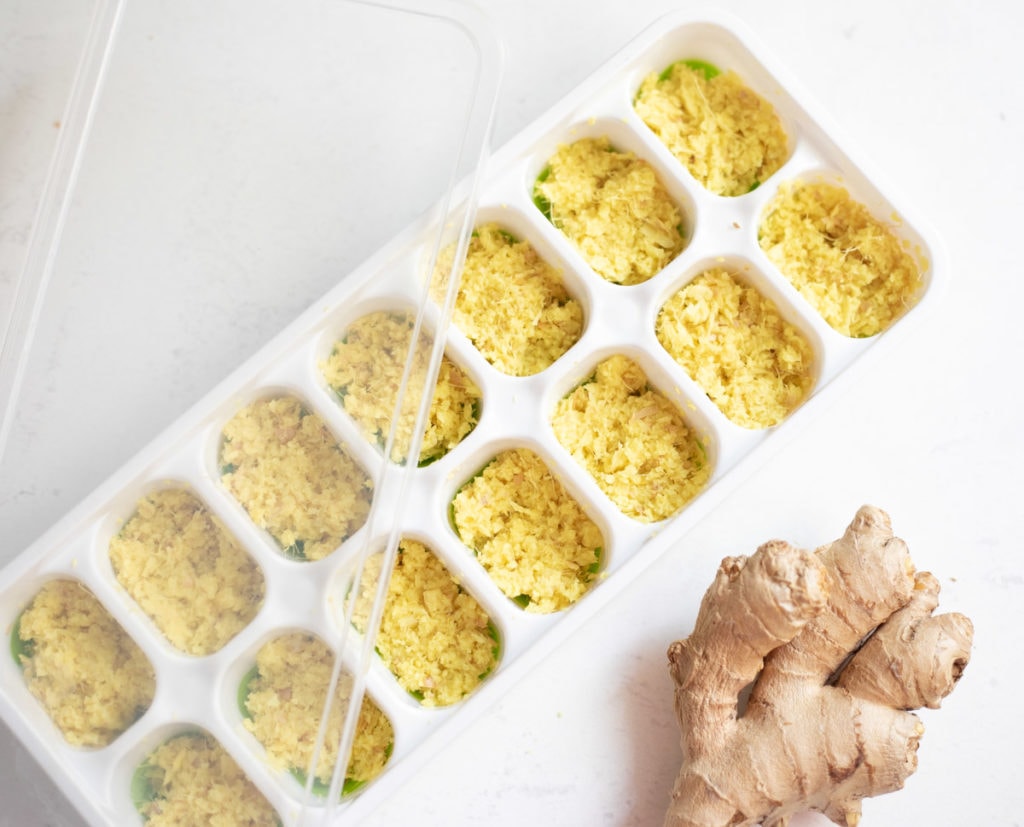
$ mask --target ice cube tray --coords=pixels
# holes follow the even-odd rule
[[[395,731],[394,751],[383,774],[337,808],[336,823],[353,823],[485,708],[513,681],[623,587],[661,551],[675,543],[755,464],[783,445],[875,354],[891,346],[936,299],[946,275],[941,245],[921,219],[836,138],[836,131],[741,23],[715,13],[686,12],[661,19],[492,157],[484,178],[476,224],[496,222],[560,270],[569,291],[582,305],[585,325],[580,339],[544,372],[515,378],[494,369],[455,326],[446,332],[446,354],[466,371],[482,392],[478,424],[455,448],[433,463],[413,470],[398,529],[428,546],[487,611],[501,638],[501,662],[473,694],[448,708],[426,708],[408,694],[379,662],[370,669],[366,691],[390,718]],[[319,367],[352,322],[374,311],[408,309],[415,301],[431,223],[426,219],[407,230],[324,297],[0,573],[0,626],[6,633],[42,584],[55,577],[84,583],[139,645],[156,670],[156,694],[147,712],[109,746],[95,751],[70,748],[28,690],[12,658],[0,658],[0,712],[92,823],[125,825],[140,821],[130,798],[131,775],[150,751],[173,734],[202,728],[219,740],[288,824],[300,809],[301,787],[290,774],[270,769],[256,740],[244,729],[236,695],[260,645],[283,630],[306,630],[329,641],[338,637],[337,585],[355,548],[385,542],[362,527],[324,559],[312,562],[289,559],[267,533],[257,527],[220,481],[219,448],[225,422],[250,401],[291,394],[320,416],[356,462],[371,468],[381,456],[327,386]],[[205,657],[190,657],[173,648],[113,578],[107,544],[144,494],[174,484],[191,488],[258,563],[267,582],[264,604],[257,616],[223,648]],[[776,427],[754,431],[732,424],[659,345],[654,322],[664,302],[699,272],[727,265],[774,302],[814,347],[814,384],[805,402]],[[887,330],[871,338],[851,339],[831,329],[762,252],[758,243],[758,222],[781,185],[799,180],[839,182],[877,218],[887,223],[921,265],[922,286],[905,313]],[[600,572],[587,592],[570,609],[548,614],[531,613],[502,592],[452,528],[448,507],[458,490],[495,456],[515,447],[536,453],[602,532]],[[670,400],[700,439],[713,472],[701,492],[672,517],[648,523],[632,518],[617,507],[555,437],[550,420],[557,402],[592,374],[599,361],[622,354],[639,363],[651,386]],[[533,202],[533,184],[558,146],[581,137],[604,137],[650,163],[683,214],[688,244],[664,269],[640,285],[622,286],[602,280]],[[728,198],[712,195],[695,182],[635,113],[632,102],[644,76],[691,57],[735,72],[778,111],[789,139],[789,158],[780,170],[746,195]]]

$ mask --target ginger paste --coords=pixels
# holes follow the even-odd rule
[[[721,72],[708,64],[697,61],[678,61],[662,72],[648,75],[640,87],[633,106],[638,115],[700,184],[713,193],[724,196],[737,196],[750,192],[780,168],[787,158],[787,137],[773,107],[745,85],[733,71]]]
[[[579,302],[568,293],[560,273],[539,255],[529,242],[515,237],[491,222],[477,228],[470,242],[460,280],[452,321],[494,367],[511,376],[526,376],[538,373],[551,365],[581,337],[584,315]],[[446,274],[450,268],[452,252],[450,248],[440,262],[437,272]],[[432,287],[435,298],[442,299],[446,284],[444,279],[436,279]]]
[[[642,522],[652,522],[667,518],[679,510],[701,490],[710,477],[711,469],[702,444],[670,401],[650,386],[642,369],[626,356],[616,355],[600,363],[591,379],[578,386],[557,404],[551,422],[556,438],[591,475],[601,489],[623,513]]]
[[[752,287],[744,284],[723,268],[714,268],[701,274],[676,293],[663,306],[656,321],[656,332],[660,343],[731,421],[746,428],[764,428],[781,422],[806,396],[812,385],[813,349],[797,328],[783,319],[774,303]]]
[[[559,147],[537,179],[534,190],[534,202],[576,248],[594,271],[603,278],[616,284],[631,285],[647,281],[674,259],[686,246],[683,216],[650,164],[632,153],[616,149],[606,137],[581,139]]]
[[[17,633],[21,647],[18,655],[26,685],[70,744],[82,747],[102,747],[111,743],[149,708],[155,692],[155,675],[152,666],[139,647],[87,588],[73,580],[53,580],[43,585],[18,620]]]
[[[401,686],[425,706],[446,706],[457,702],[471,693],[496,666],[499,657],[497,633],[487,614],[475,598],[463,589],[440,560],[420,542],[404,538],[399,545],[376,643],[377,650],[384,663],[396,677]],[[373,589],[380,572],[381,556],[377,555],[366,561],[367,583],[374,584],[361,593],[353,614],[354,625],[363,632],[372,606]]]
[[[151,618],[172,645],[191,655],[202,656],[218,651],[254,618],[263,602],[265,583],[259,567],[197,497],[188,490],[166,489],[150,494],[139,501],[135,512],[109,543],[109,555],[114,573],[120,583]]]
[[[260,400],[240,410],[224,427],[220,458],[222,481],[225,487],[242,505],[256,524],[267,531],[291,558],[316,561],[326,557],[365,522],[369,511],[372,483],[364,471],[337,442],[321,418],[305,408],[298,398],[287,396]]]
[[[461,488],[452,501],[450,514],[453,527],[503,593],[530,613],[549,613],[567,608],[583,596],[596,578],[600,565],[603,543],[601,531],[537,455],[525,448],[502,452],[478,474]]]
[[[255,672],[244,687],[244,725],[265,748],[269,762],[276,768],[290,770],[303,784],[311,761],[334,664],[334,654],[320,639],[310,634],[295,632],[272,639],[261,647],[256,656]],[[392,724],[369,696],[364,695],[342,792],[353,792],[382,773],[391,753],[394,739]],[[352,685],[351,677],[343,673],[339,680],[315,774],[316,789],[325,793],[330,785]]]
[[[769,205],[759,228],[759,244],[768,257],[832,328],[848,337],[869,337],[885,330],[909,307],[921,286],[921,274],[905,243],[842,187],[823,182],[809,184],[796,182],[783,187]]]
[[[412,338],[414,319],[406,313],[375,312],[356,320],[320,367],[326,381],[339,397],[345,410],[359,425],[367,439],[383,447],[387,438]],[[466,373],[445,355],[441,363],[419,456],[419,465],[426,465],[447,453],[473,430],[479,418],[480,391]],[[396,432],[391,459],[396,462],[403,462],[411,440],[418,406],[429,364],[432,344],[424,334],[418,343],[403,405],[404,409]]]
[[[153,751],[139,768],[133,780],[133,792],[136,796],[136,805],[147,827],[192,827],[197,824],[213,827],[280,827],[281,822],[273,808],[225,749],[212,737],[204,733],[189,733],[173,737]]]

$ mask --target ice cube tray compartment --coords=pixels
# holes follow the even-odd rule
[[[942,257],[924,227],[896,207],[755,53],[751,38],[730,20],[681,14],[660,21],[493,157],[484,185],[475,224],[495,223],[532,245],[558,272],[584,312],[581,337],[549,367],[531,376],[513,377],[492,366],[457,327],[446,331],[446,352],[482,391],[478,423],[465,438],[432,464],[415,469],[399,523],[400,534],[423,542],[485,609],[501,638],[496,669],[463,701],[441,709],[421,706],[379,660],[370,666],[367,691],[395,727],[394,751],[382,775],[339,807],[339,823],[352,823],[435,749],[498,697],[503,687],[622,587],[653,552],[652,537],[661,545],[679,537],[732,483],[732,471],[779,430],[790,430],[853,362],[887,338],[888,333],[859,341],[832,331],[758,246],[758,225],[770,201],[784,182],[825,178],[842,184],[877,217],[890,223],[922,263],[922,292],[905,316],[915,315],[936,287]],[[421,290],[425,223],[410,229],[325,296],[91,496],[0,575],[5,631],[46,579],[72,577],[90,588],[149,658],[157,673],[156,696],[147,712],[107,748],[81,751],[67,745],[27,690],[10,656],[0,666],[0,687],[7,717],[63,785],[87,791],[96,798],[86,817],[97,823],[127,824],[140,821],[129,799],[132,774],[151,749],[175,733],[204,729],[228,751],[288,824],[300,805],[301,791],[292,776],[268,767],[259,744],[243,726],[237,691],[261,644],[285,631],[298,630],[336,640],[341,609],[338,589],[357,549],[384,545],[364,522],[321,561],[291,560],[223,484],[219,459],[224,426],[243,407],[259,399],[293,395],[318,416],[356,463],[369,471],[383,460],[380,447],[367,439],[324,379],[320,366],[350,324],[372,312],[414,310]],[[258,565],[265,579],[263,606],[221,650],[197,658],[176,650],[114,579],[108,556],[108,541],[146,493],[172,485],[191,490]],[[753,431],[730,422],[658,342],[655,332],[656,316],[670,296],[710,267],[725,267],[773,301],[783,316],[808,339],[814,352],[813,386],[801,407],[777,427]],[[600,573],[575,605],[553,614],[528,613],[505,595],[457,534],[449,519],[449,505],[463,485],[498,454],[521,447],[537,454],[603,534]],[[673,518],[648,523],[632,518],[614,504],[556,437],[550,421],[558,401],[594,372],[597,363],[617,354],[633,359],[701,439],[713,471],[703,490]],[[659,272],[642,284],[623,286],[603,280],[533,202],[533,184],[553,152],[563,143],[599,135],[648,162],[682,211],[687,245]],[[788,138],[787,160],[780,170],[747,195],[718,197],[699,185],[636,114],[632,102],[643,78],[687,57],[735,70],[747,85],[775,106]],[[350,634],[342,662],[353,664],[358,634]],[[438,307],[428,307],[428,331],[438,327]]]

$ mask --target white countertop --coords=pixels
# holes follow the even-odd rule
[[[1024,729],[1019,697],[1024,670],[1024,524],[1017,515],[1024,447],[1017,361],[1024,353],[1024,284],[1014,246],[1024,222],[1024,59],[1020,45],[1024,7],[1011,4],[870,0],[857,4],[722,0],[786,65],[878,172],[935,225],[947,245],[952,269],[950,287],[937,311],[851,385],[833,405],[741,485],[701,523],[457,738],[363,823],[367,825],[659,825],[680,757],[664,650],[691,630],[698,601],[721,557],[746,553],[776,535],[810,547],[837,537],[861,503],[885,507],[920,567],[933,571],[942,583],[941,609],[965,612],[976,624],[975,651],[964,678],[940,710],[920,713],[926,726],[917,772],[901,792],[866,802],[863,825],[1024,825],[1024,785],[1019,776]],[[223,320],[232,344],[211,329],[209,343],[194,341],[183,357],[155,365],[165,380],[124,394],[133,422],[123,433],[82,433],[73,451],[58,456],[31,445],[58,480],[0,465],[0,564],[6,563],[320,293],[323,285],[307,283],[271,310]],[[5,0],[0,5],[0,303],[18,271],[86,25],[87,3],[70,0]],[[577,0],[490,0],[486,5],[508,47],[495,146],[508,139],[565,94],[648,24],[681,4],[663,0],[601,5]],[[20,743],[0,724],[0,824],[78,827],[82,822]],[[45,378],[74,401],[73,353]],[[31,427],[15,429],[10,457],[32,440]],[[829,822],[810,815],[794,823],[805,827]],[[274,297],[273,285],[254,285],[261,297]]]

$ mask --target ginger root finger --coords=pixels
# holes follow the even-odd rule
[[[836,683],[859,697],[901,709],[938,708],[941,702],[954,688],[969,660],[973,626],[968,618],[958,613],[931,616],[938,603],[939,583],[931,573],[921,572],[917,574],[915,590],[909,603],[879,628],[844,668]]]
[[[873,506],[862,506],[841,538],[817,550],[817,555],[835,582],[828,605],[789,645],[774,652],[766,665],[762,685],[770,684],[781,674],[803,678],[817,684],[823,683],[831,677],[864,638],[910,599],[914,588],[914,568],[906,544],[894,535],[888,515]]]
[[[763,544],[751,557],[725,558],[698,612],[694,631],[687,640],[674,642],[668,653],[671,674],[676,685],[677,715],[686,715],[688,720],[679,719],[684,729],[710,722],[717,725],[736,717],[737,696],[758,674],[768,653],[790,640],[825,606],[828,593],[828,574],[814,554],[778,540]],[[693,720],[691,709],[700,709],[699,719]]]

